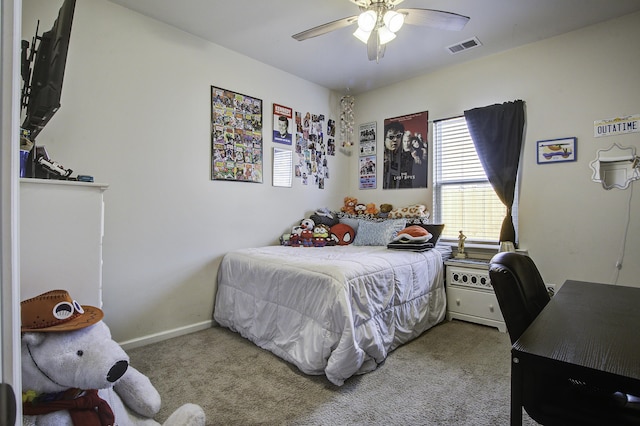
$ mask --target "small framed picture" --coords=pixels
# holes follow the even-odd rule
[[[564,138],[537,141],[537,164],[544,164],[562,162],[569,162],[576,161],[577,157],[576,148],[576,137],[572,137],[568,138]]]

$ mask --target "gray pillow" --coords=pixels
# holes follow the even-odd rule
[[[380,222],[376,222],[364,220],[359,220],[358,227],[353,245],[358,246],[386,246],[396,235],[399,231],[405,228],[406,224],[406,219],[394,219]]]

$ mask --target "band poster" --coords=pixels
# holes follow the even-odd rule
[[[211,124],[212,168],[211,179],[262,183],[263,175],[262,100],[217,87],[211,86]]]
[[[360,155],[374,155],[376,152],[376,144],[377,140],[376,135],[376,122],[372,122],[368,123],[360,124],[359,133],[359,137]]]
[[[376,155],[369,155],[367,156],[359,156],[359,189],[376,189]]]
[[[376,147],[377,139],[376,135],[377,131],[377,122],[368,122],[360,125],[358,138],[359,144],[359,189],[374,189],[377,187],[376,172],[377,159],[376,158]]]
[[[427,142],[428,130],[428,111],[383,120],[384,121],[384,130],[383,134],[384,144],[383,189],[416,188],[426,188],[428,176],[428,146]]]
[[[292,128],[293,110],[288,107],[273,103],[273,142],[281,143],[291,145],[292,143]]]

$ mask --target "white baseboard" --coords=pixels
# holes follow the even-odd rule
[[[194,324],[165,331],[118,343],[125,351],[165,340],[184,335],[209,328],[213,326],[213,320],[210,320]]]

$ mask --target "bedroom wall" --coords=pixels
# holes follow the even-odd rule
[[[529,250],[546,281],[560,286],[567,278],[612,283],[616,278],[616,261],[621,259],[628,208],[630,204],[630,222],[622,266],[617,283],[640,287],[640,263],[640,197],[632,197],[632,190],[606,190],[591,181],[592,171],[588,164],[596,157],[596,151],[615,143],[640,149],[640,133],[600,138],[593,138],[593,120],[607,119],[640,113],[640,86],[638,82],[640,59],[633,41],[640,37],[640,13],[628,16],[516,49],[419,77],[356,97],[356,123],[377,121],[380,136],[385,118],[427,110],[431,120],[461,115],[467,109],[519,99],[525,100],[527,122],[521,169],[521,184],[519,225],[521,247]],[[577,136],[577,162],[539,165],[536,161],[536,141]],[[381,190],[358,190],[357,178],[352,173],[351,192],[360,199],[394,204],[409,197],[414,201],[431,198],[424,190]],[[393,60],[393,49],[389,49],[383,60]],[[352,158],[352,167],[356,167],[357,158]],[[382,150],[382,141],[379,137],[378,150]]]
[[[354,195],[364,201],[401,205],[422,201],[431,207],[431,189],[358,190],[356,154],[349,158],[339,153],[330,160],[331,176],[324,191],[295,181],[293,189],[271,187],[271,123],[265,119],[264,184],[209,181],[209,87],[217,85],[261,98],[267,111],[274,102],[337,116],[337,94],[104,0],[82,0],[77,3],[61,108],[39,138],[55,161],[111,186],[106,193],[103,294],[106,319],[117,341],[148,341],[206,326],[212,315],[216,269],[223,254],[234,248],[270,244],[294,223],[317,207],[341,205],[344,195]],[[356,124],[376,120],[380,131],[385,118],[427,110],[432,120],[458,115],[465,109],[522,98],[527,103],[527,125],[524,152],[520,209],[520,240],[539,265],[545,279],[558,284],[569,278],[611,282],[620,250],[630,191],[606,191],[591,181],[590,163],[598,149],[615,142],[640,149],[640,134],[593,139],[593,120],[640,113],[637,78],[640,60],[630,43],[640,36],[640,13],[427,75],[356,97]],[[578,160],[572,164],[536,165],[534,141],[567,136],[578,137]],[[631,220],[624,263],[618,282],[637,286],[640,266],[633,262],[640,255],[637,196],[631,200]],[[42,19],[41,31],[49,28],[61,3],[48,0],[23,0],[23,38],[32,40],[37,18]]]
[[[323,113],[329,118],[338,118],[332,111],[339,98],[326,89],[240,55],[104,0],[77,1],[65,77],[61,108],[38,138],[38,143],[45,145],[51,158],[81,174],[94,175],[95,181],[110,184],[105,194],[105,218],[103,292],[105,319],[117,341],[129,341],[155,334],[207,326],[212,314],[217,267],[222,255],[233,248],[274,244],[282,233],[318,207],[342,205],[344,183],[347,179],[348,158],[339,153],[329,159],[330,175],[324,190],[294,180],[293,188],[276,188],[271,185],[271,130],[271,107],[274,102],[299,110]],[[222,87],[262,99],[264,116],[264,183],[210,181],[210,85]],[[23,38],[32,41],[37,20],[41,18],[40,33],[50,28],[63,1],[23,0]]]

